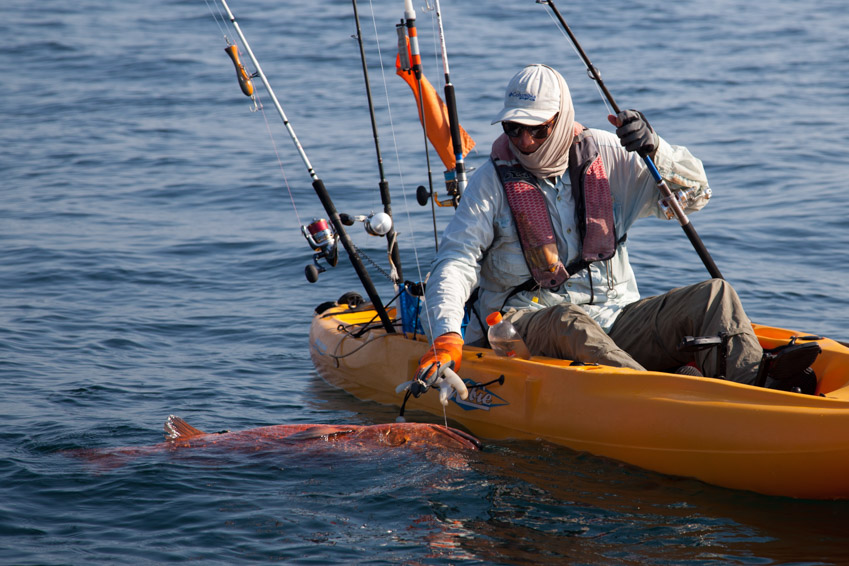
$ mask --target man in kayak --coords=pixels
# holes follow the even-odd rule
[[[491,159],[474,173],[452,220],[444,232],[426,287],[426,319],[434,343],[420,362],[417,378],[427,378],[442,363],[459,368],[464,340],[460,333],[465,304],[477,286],[476,313],[466,330],[465,341],[480,346],[487,342],[481,318],[500,310],[519,332],[532,354],[644,370],[673,371],[694,361],[706,376],[717,376],[719,355],[710,350],[691,353],[677,350],[683,337],[728,335],[727,378],[742,383],[754,383],[763,353],[735,290],[724,280],[714,279],[641,300],[628,255],[625,236],[636,219],[651,215],[667,217],[658,201],[657,187],[641,156],[649,155],[673,192],[682,191],[685,211],[691,214],[706,205],[711,193],[703,166],[685,147],[671,145],[657,135],[641,113],[630,109],[609,118],[617,133],[584,128],[574,121],[574,110],[566,82],[558,72],[545,65],[528,65],[512,78],[506,90],[504,106],[491,123],[500,123],[504,132],[493,144]]]

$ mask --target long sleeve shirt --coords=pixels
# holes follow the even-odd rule
[[[480,286],[477,307],[481,316],[511,307],[537,309],[568,302],[579,305],[608,332],[622,308],[640,298],[625,242],[618,244],[616,255],[608,261],[594,263],[588,268],[573,275],[557,290],[522,291],[510,297],[511,291],[531,278],[508,202],[496,170],[491,159],[473,174],[454,215],[443,235],[427,281],[425,325],[432,337],[451,332],[460,333],[465,303],[476,286]],[[592,129],[609,181],[613,202],[614,221],[617,237],[621,238],[638,218],[652,215],[667,218],[658,202],[660,197],[656,184],[644,162],[636,153],[625,151],[614,133]],[[685,212],[694,212],[706,205],[711,193],[702,163],[684,147],[672,146],[659,137],[654,162],[662,177],[674,192],[680,189],[690,189]],[[539,180],[551,218],[561,260],[565,266],[580,257],[581,245],[568,170],[559,177]],[[476,322],[469,324],[464,338],[468,344],[483,338],[483,330]]]

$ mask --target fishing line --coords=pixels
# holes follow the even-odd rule
[[[415,244],[418,239],[413,223],[401,163],[400,154],[391,106],[391,102],[382,54],[373,4],[373,0],[369,0],[369,4],[379,62],[384,89],[384,94],[386,99],[387,111],[392,138],[404,206],[404,213],[413,243],[410,247],[414,256],[415,270],[418,276],[418,281],[425,283],[425,277],[420,266],[422,262]],[[432,329],[432,323],[428,310],[424,308],[422,313],[428,327]],[[411,395],[408,389],[404,404]],[[406,285],[398,293],[406,292]],[[400,414],[403,418],[403,404]],[[396,233],[396,239],[400,236]]]
[[[383,82],[389,120],[399,177],[404,205],[404,212],[408,226],[414,245],[410,246],[414,257],[415,269],[418,276],[418,281],[425,285],[425,276],[422,272],[422,260],[419,255],[418,249],[415,243],[419,239],[414,227],[401,165],[399,146],[393,120],[391,108],[391,102],[379,38],[373,4],[373,0],[369,0],[378,57]],[[432,322],[428,310],[424,307],[421,314],[428,328],[432,328]],[[433,6],[433,18],[437,17]],[[434,48],[435,55],[439,49]]]
[[[431,4],[431,0],[428,0],[422,8],[422,11],[430,14],[431,21],[434,64],[434,68],[439,68],[440,50],[439,50],[437,26],[437,19],[436,15],[437,13],[436,6]],[[444,88],[444,78],[441,78],[438,86]]]
[[[303,224],[300,218],[290,185],[287,177],[285,173],[285,169],[273,133],[270,123],[258,92],[255,91],[253,95],[255,105],[251,112],[259,110],[262,114],[275,156],[288,194],[299,226]],[[210,4],[209,0],[204,0],[209,11],[218,26],[219,30],[222,34],[227,45],[231,46],[236,44],[228,38],[228,32],[230,29],[230,24],[221,7],[216,1],[215,3],[217,10],[213,8]],[[251,77],[257,76],[254,72]]]
[[[387,111],[391,133],[402,194],[402,199],[404,203],[404,212],[412,239],[414,243],[419,240],[413,225],[401,163],[399,148],[392,114],[390,97],[388,89],[388,82],[386,77],[375,16],[373,6],[373,0],[369,0],[378,57],[384,89],[387,107]],[[418,253],[417,245],[411,246],[414,257],[414,261],[419,281],[424,281],[424,277],[421,269],[421,260]]]
[[[227,20],[222,11],[220,6],[218,6],[218,12],[214,11],[208,0],[204,0],[207,7],[217,24],[224,38],[228,45],[232,44],[229,39],[227,33],[228,27]]]
[[[600,98],[606,107],[608,114],[614,115],[616,114],[612,109],[607,99],[598,83],[593,77],[593,69],[591,69],[585,64],[588,76],[592,79],[595,87]],[[567,41],[576,55],[581,59],[581,55],[575,45],[570,41],[568,36],[551,11],[546,10],[547,14],[561,34]],[[598,69],[595,69],[594,71],[600,76]]]
[[[302,227],[303,223],[299,215],[297,209],[291,188],[288,181],[283,163],[279,153],[278,147],[273,135],[269,120],[260,101],[259,105],[259,109],[264,119],[265,123],[280,171],[294,211],[298,225]]]

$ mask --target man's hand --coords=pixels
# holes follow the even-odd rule
[[[446,366],[456,371],[459,369],[462,358],[462,349],[464,342],[461,336],[456,333],[447,333],[434,339],[432,344],[420,360],[419,367],[414,377],[414,381],[421,381],[429,386],[432,379],[441,366]]]
[[[614,116],[608,114],[608,120],[612,125],[617,126],[616,133],[623,147],[628,151],[636,151],[642,157],[653,154],[658,146],[657,135],[641,112],[634,110],[625,110]]]

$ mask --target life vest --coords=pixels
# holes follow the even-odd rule
[[[610,259],[615,255],[618,242],[615,233],[612,198],[608,179],[595,140],[588,129],[575,123],[575,137],[569,149],[569,171],[582,249],[579,259],[566,266],[560,260],[554,231],[545,198],[536,178],[520,164],[510,150],[506,135],[495,142],[491,157],[498,173],[519,235],[524,257],[534,279],[521,287],[557,288],[572,275],[587,268],[592,262]]]

